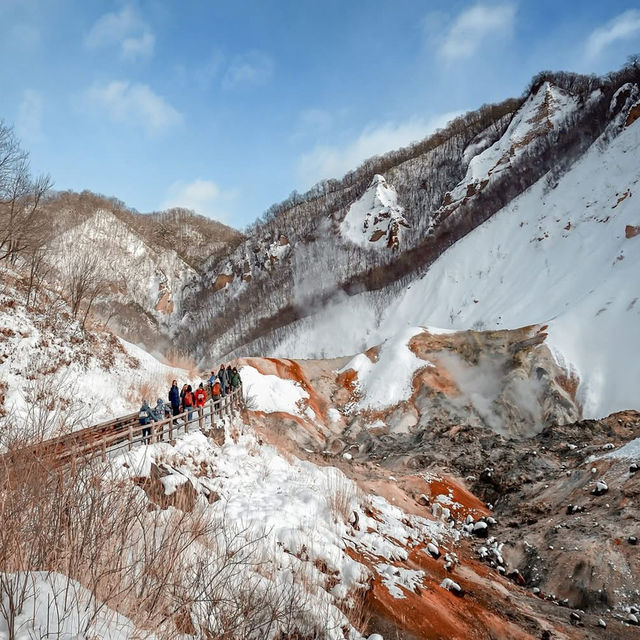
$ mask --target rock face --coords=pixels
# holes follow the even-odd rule
[[[574,396],[576,385],[557,364],[545,344],[546,334],[543,327],[529,327],[518,330],[486,332],[431,333],[427,330],[418,332],[408,343],[409,349],[422,363],[412,381],[412,390],[404,403],[387,408],[359,412],[349,430],[363,444],[378,435],[394,434],[397,440],[405,440],[407,448],[419,448],[423,432],[438,422],[454,425],[464,424],[487,427],[506,437],[521,438],[540,432],[549,424],[573,422],[580,417],[580,411]],[[346,406],[355,403],[366,390],[348,368],[341,375],[351,395],[343,400]],[[390,376],[394,376],[393,369],[404,366],[391,360],[391,364],[372,364],[373,371],[391,366]],[[384,393],[384,389],[376,389],[376,393]]]
[[[376,174],[365,194],[350,206],[345,217],[340,226],[340,233],[347,240],[363,247],[373,246],[377,248],[385,247],[397,251],[400,246],[400,235],[401,227],[407,228],[409,224],[403,216],[404,208],[398,204],[397,194],[394,188],[388,184],[382,175]]]

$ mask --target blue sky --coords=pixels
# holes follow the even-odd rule
[[[303,191],[321,178],[339,177],[365,158],[420,139],[462,111],[521,94],[533,74],[544,69],[605,73],[622,65],[629,54],[640,52],[640,3],[615,0],[466,2],[462,1],[366,0],[145,1],[0,0],[0,51],[4,63],[0,71],[0,118],[14,126],[31,155],[34,172],[50,172],[57,189],[89,190],[117,197],[142,212],[181,204],[240,228],[295,189]]]

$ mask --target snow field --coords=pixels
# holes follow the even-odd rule
[[[25,589],[22,607],[15,618],[14,629],[18,630],[15,640],[32,640],[36,638],[58,638],[71,640],[77,638],[100,638],[104,640],[126,640],[140,637],[129,619],[101,604],[79,583],[59,573],[47,572],[3,574],[2,582],[18,590]],[[0,638],[4,640],[10,638],[9,629],[5,617],[0,617]],[[6,595],[2,595],[6,605],[8,605]]]

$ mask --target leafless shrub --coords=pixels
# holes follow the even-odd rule
[[[42,200],[52,185],[49,176],[34,178],[30,175],[29,155],[21,146],[12,128],[0,122],[0,260],[7,260],[14,263],[21,254],[38,249],[44,242],[44,233],[46,226],[42,208]]]

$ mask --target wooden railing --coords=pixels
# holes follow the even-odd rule
[[[35,447],[20,451],[10,457],[14,458],[30,451],[35,454],[54,460],[59,464],[73,463],[79,460],[87,461],[99,457],[106,461],[108,453],[125,448],[131,450],[135,444],[146,444],[164,441],[172,441],[178,433],[196,429],[206,431],[216,429],[215,417],[231,416],[240,411],[244,405],[242,385],[217,400],[210,399],[201,407],[194,407],[177,415],[141,425],[137,412],[55,438],[41,442]]]

